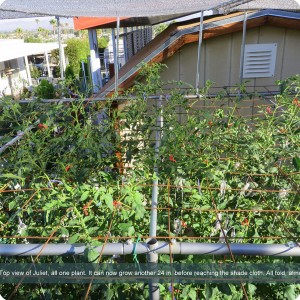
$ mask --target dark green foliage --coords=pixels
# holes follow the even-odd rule
[[[42,74],[40,69],[33,65],[32,67],[31,65],[31,77],[35,79],[39,78],[41,75]]]
[[[71,65],[69,65],[66,67],[65,74],[66,79],[75,79],[75,74],[73,69]]]
[[[38,98],[43,99],[54,99],[55,97],[55,89],[53,84],[44,79],[42,80],[41,80],[40,84],[35,88],[34,93]]]
[[[43,43],[43,42],[42,38],[39,37],[29,36],[25,38],[24,41],[26,43]]]
[[[87,61],[87,56],[88,56],[90,52],[88,39],[82,39],[72,38],[74,39],[69,39],[67,42],[67,47],[65,48],[65,52],[69,60],[69,64],[72,68],[76,77],[77,75],[78,77],[80,69],[81,61]]]
[[[98,47],[102,49],[106,48],[108,46],[109,40],[108,36],[103,36],[99,38],[98,39]]]
[[[96,238],[108,236],[108,242],[125,242],[131,237],[133,243],[149,234],[150,207],[153,178],[159,177],[158,235],[188,242],[196,241],[191,236],[208,243],[218,242],[221,230],[216,227],[216,213],[213,200],[218,210],[223,210],[222,226],[228,228],[228,238],[231,243],[285,243],[298,238],[300,221],[296,214],[286,212],[297,212],[299,208],[299,136],[300,108],[294,99],[299,92],[289,86],[282,95],[276,97],[277,105],[270,107],[260,106],[258,115],[248,118],[240,115],[239,108],[247,105],[239,97],[227,99],[228,107],[222,104],[223,97],[212,99],[203,94],[203,98],[187,100],[179,90],[172,90],[160,105],[147,97],[153,94],[161,94],[163,85],[159,77],[162,66],[154,64],[140,72],[144,83],[137,83],[130,92],[135,98],[128,97],[123,109],[118,111],[113,100],[97,103],[79,101],[68,103],[44,104],[37,102],[22,106],[18,103],[1,102],[0,126],[7,128],[1,134],[6,142],[19,131],[34,125],[33,129],[27,132],[19,143],[7,149],[0,161],[3,169],[0,178],[0,188],[7,191],[1,194],[3,209],[0,214],[0,218],[3,236],[19,235],[17,239],[4,238],[1,243],[19,243],[24,240],[21,236],[48,236],[56,229],[53,242],[64,242],[63,237],[69,236],[69,243],[85,243],[88,247],[82,257],[40,257],[38,262],[84,262],[97,260],[100,256],[92,247],[103,243]],[[240,284],[186,284],[175,281],[173,293],[176,299],[186,300],[190,299],[235,300],[245,299]],[[54,299],[81,299],[85,295],[87,285],[20,285],[15,299],[36,299],[43,298],[42,294]],[[145,299],[149,297],[148,284],[139,283],[135,284],[117,284],[93,285],[90,294],[90,299]],[[249,299],[255,300],[274,299],[295,299],[299,294],[299,285],[246,283],[245,287]],[[231,256],[172,255],[172,263],[232,263]],[[296,258],[258,257],[235,256],[236,262],[259,263],[298,263]],[[102,257],[101,262],[133,262],[133,254],[118,258]],[[160,285],[161,299],[172,300],[170,284]],[[154,148],[156,130],[162,130],[160,149],[155,153]],[[10,285],[1,286],[1,294],[6,299],[15,287]],[[31,262],[31,258],[3,258],[0,262]],[[21,232],[17,230],[19,220],[10,216],[15,214],[28,226]],[[170,255],[159,255],[159,263],[170,264]],[[202,101],[211,101],[209,111],[201,109]],[[178,218],[182,228],[175,233],[173,223]],[[139,262],[146,261],[146,255],[137,255]],[[29,243],[41,243],[40,239],[32,238]],[[226,181],[226,187],[221,194],[220,185]],[[19,186],[25,191],[14,192],[14,188]],[[121,159],[129,168],[122,170]],[[300,81],[293,81],[293,86],[300,87]],[[163,123],[156,123],[159,116],[163,118]],[[155,163],[158,169],[157,176],[153,171]],[[248,190],[243,190],[248,182]]]

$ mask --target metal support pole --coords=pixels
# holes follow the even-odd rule
[[[62,45],[61,50],[61,55],[63,72],[65,73],[66,67],[66,61],[64,48]]]
[[[161,142],[162,131],[163,123],[163,119],[161,110],[162,104],[162,96],[160,96],[157,102],[158,113],[156,125],[155,142],[155,154],[154,173],[155,179],[153,180],[152,195],[151,209],[150,224],[150,235],[152,238],[148,243],[150,251],[156,248],[158,243],[156,239],[157,229],[157,218],[158,196],[158,171],[157,160],[159,157],[159,150]],[[159,282],[151,281],[149,283],[149,290],[150,300],[159,300],[160,293],[158,283]],[[157,264],[158,260],[158,253],[150,252],[148,256],[148,262],[152,263],[151,267],[155,268]]]
[[[108,73],[109,69],[108,71],[109,68],[109,52],[106,52],[104,49],[103,57],[105,72],[105,76],[107,81],[109,77],[109,71]],[[106,84],[106,81],[103,83]],[[107,53],[108,55],[106,55]]]
[[[172,254],[189,255],[229,255],[231,250],[233,255],[261,256],[292,257],[300,257],[300,248],[298,243],[290,242],[287,244],[247,244],[231,243],[228,248],[227,243],[203,243],[177,242],[172,245]],[[58,244],[0,244],[0,256],[34,256],[38,255],[45,256],[76,255],[83,255],[85,251],[86,247],[84,244],[69,244],[62,243]],[[101,252],[105,255],[132,255],[132,253],[141,254],[149,254],[148,261],[155,262],[158,254],[169,254],[170,252],[169,241],[153,242],[157,240],[153,238],[147,243],[139,243],[136,245],[133,243],[106,243],[103,250],[103,246],[95,247],[95,250],[100,253]]]
[[[151,207],[150,228],[150,236],[152,237],[156,237],[157,219],[158,194],[158,178],[157,180],[158,172],[157,160],[159,157],[159,150],[161,142],[161,136],[163,124],[163,118],[161,112],[162,100],[162,96],[160,96],[157,103],[157,107],[159,110],[159,114],[157,118],[156,126],[155,149],[155,156],[154,173],[155,179],[153,180],[152,195]]]
[[[116,48],[116,39],[115,30],[113,27],[112,32],[112,38],[113,50],[114,66],[115,85],[115,92],[117,89],[117,81],[116,76],[118,72],[117,71],[117,57],[116,59],[117,54],[115,53],[117,53]]]
[[[84,88],[85,91],[87,91],[87,81],[86,77],[85,66],[84,61],[81,61],[81,65],[83,73]]]
[[[49,59],[48,54],[46,51],[44,54],[45,55],[47,70],[48,76],[47,77],[51,78],[52,76],[50,69]]]
[[[32,80],[31,75],[30,68],[28,60],[28,57],[26,56],[24,56],[26,70],[28,81],[29,86],[33,85],[32,84]]]
[[[115,90],[116,94],[118,94],[119,86],[119,48],[120,30],[120,17],[117,17],[117,39],[116,60],[115,80]]]
[[[197,65],[196,82],[196,91],[197,95],[199,93],[200,77],[200,70],[201,56],[201,52],[203,37],[203,18],[204,14],[202,10],[201,12],[200,21],[199,29],[199,33],[198,50]]]
[[[147,260],[149,264],[149,269],[152,271],[156,271],[157,267],[158,259],[158,254],[155,252],[154,251],[157,247],[158,243],[156,239],[155,238],[151,238],[147,243],[149,246],[149,252],[147,256]],[[149,292],[150,300],[159,300],[160,296],[160,292],[159,288],[158,281],[154,279],[155,280],[150,280],[149,285]]]
[[[93,89],[93,93],[98,93],[99,91],[102,87],[101,66],[99,54],[97,37],[97,33],[96,29],[88,29],[89,44],[90,50],[90,60],[91,64],[90,64],[92,79]]]
[[[127,38],[127,29],[125,26],[124,30],[123,41],[124,53],[125,63],[127,63],[128,59],[128,53]]]
[[[243,78],[244,64],[244,60],[245,44],[246,36],[247,18],[247,13],[248,12],[244,11],[243,32],[242,39],[241,55],[240,70],[240,84],[244,83],[243,82]]]
[[[61,41],[61,34],[60,17],[58,16],[56,16],[57,22],[58,36],[59,52],[60,69],[60,73],[61,79],[64,79],[64,74],[63,57],[62,58],[63,54],[63,53]]]

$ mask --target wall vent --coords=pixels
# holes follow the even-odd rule
[[[244,61],[243,72],[243,78],[248,78],[269,77],[274,77],[275,73],[276,56],[277,50],[277,44],[251,44],[245,45]]]

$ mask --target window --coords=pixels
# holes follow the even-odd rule
[[[277,48],[277,44],[249,44],[245,46],[244,60],[243,71],[243,78],[271,77],[274,77],[275,72],[275,68]]]

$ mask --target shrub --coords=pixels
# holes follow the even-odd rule
[[[53,84],[44,79],[42,80],[41,80],[40,84],[35,88],[34,93],[38,98],[43,99],[51,99],[55,98],[55,89]]]
[[[89,47],[89,43],[87,39],[80,39],[72,38],[74,39],[69,39],[67,42],[67,46],[65,50],[65,52],[68,58],[70,67],[73,69],[75,76],[78,76],[79,74],[81,61],[87,61],[87,56],[89,55],[90,51]]]
[[[80,262],[93,261],[98,257],[100,262],[145,262],[145,255],[131,255],[104,257],[91,247],[103,245],[102,237],[111,242],[136,242],[147,238],[149,231],[152,180],[159,177],[158,218],[157,236],[193,242],[195,238],[212,243],[224,240],[222,229],[227,232],[226,239],[232,243],[286,243],[299,235],[299,220],[294,213],[299,213],[299,199],[300,162],[299,153],[299,125],[300,119],[299,94],[300,78],[296,77],[280,95],[276,96],[274,104],[261,106],[256,116],[249,118],[240,116],[239,107],[246,106],[239,96],[230,99],[231,105],[225,108],[222,102],[225,98],[186,99],[179,90],[172,90],[161,106],[150,100],[148,96],[161,92],[162,83],[158,75],[160,67],[146,68],[142,73],[145,84],[136,85],[131,92],[137,96],[133,100],[130,96],[123,110],[115,109],[116,105],[113,101],[87,104],[81,101],[67,103],[45,104],[37,102],[22,107],[19,103],[3,103],[1,107],[0,122],[9,122],[15,131],[26,128],[38,119],[40,123],[36,125],[35,130],[28,131],[19,144],[6,150],[2,165],[5,170],[0,177],[0,185],[3,192],[3,209],[0,215],[2,231],[2,243],[15,243],[30,236],[30,243],[41,243],[39,237],[53,237],[55,242],[84,243],[88,246],[82,257],[39,257],[39,262]],[[174,292],[177,299],[244,299],[240,284],[209,284],[177,282],[176,276],[173,284],[160,285],[161,299],[171,299]],[[106,285],[94,285],[90,292],[91,299],[144,299],[148,297],[147,287],[141,283],[123,284],[115,283]],[[295,299],[299,293],[299,285],[275,284],[248,284],[244,286],[250,299]],[[194,255],[172,255],[171,249],[169,255],[159,255],[159,264],[194,263],[200,266],[204,263],[232,263],[233,257],[215,254],[213,258]],[[43,294],[56,299],[81,299],[87,288],[84,284],[66,285],[43,285]],[[20,285],[15,299],[23,299],[23,294],[31,294],[35,300],[41,293],[40,285]],[[238,256],[236,262],[259,263],[275,263],[280,258],[271,256],[252,257]],[[30,257],[1,257],[0,263],[19,262],[32,262]],[[15,286],[6,284],[0,286],[3,297],[9,296]],[[295,258],[285,257],[280,262],[298,262]],[[154,151],[154,140],[160,136],[160,146]],[[212,101],[208,109],[202,109],[203,101]],[[122,168],[121,159],[127,167],[123,174],[117,167]]]
[[[31,66],[31,77],[35,79],[39,78],[42,74],[40,69],[39,68],[35,66]]]

